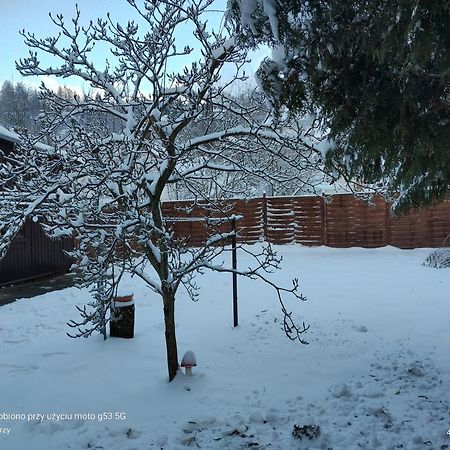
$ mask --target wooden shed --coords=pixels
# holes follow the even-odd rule
[[[0,286],[7,285],[51,275],[67,272],[71,265],[71,261],[63,251],[73,249],[73,241],[70,237],[58,240],[53,240],[46,236],[40,224],[44,218],[33,217],[26,220],[22,229],[16,236],[12,242],[8,251],[2,260],[0,260]],[[19,137],[13,133],[0,126],[0,149],[5,155],[13,150],[15,144],[20,142]]]

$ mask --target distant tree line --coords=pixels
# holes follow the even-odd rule
[[[83,93],[81,94],[66,86],[60,86],[55,93],[47,88],[42,90],[31,87],[21,82],[15,83],[5,80],[0,90],[0,124],[12,131],[24,132],[25,131],[34,134],[39,134],[43,127],[42,119],[50,109],[50,98],[56,96],[64,102],[70,102],[77,101],[82,102],[89,98],[98,101],[102,100],[100,94]],[[112,120],[107,120],[107,115],[100,112],[85,112],[83,115],[85,121],[90,123],[93,127],[98,126],[102,126],[113,132],[117,130],[117,124]],[[54,132],[61,133],[64,128],[64,125]]]
[[[36,131],[36,118],[43,108],[43,103],[39,97],[37,90],[27,86],[21,82],[14,84],[8,80],[3,83],[0,92],[0,124],[10,129],[26,129]]]

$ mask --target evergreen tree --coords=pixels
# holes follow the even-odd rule
[[[23,83],[19,82],[14,87],[14,103],[12,108],[13,120],[15,128],[23,129],[30,128],[32,120],[30,106],[30,91]]]
[[[37,117],[44,107],[44,105],[40,98],[38,93],[35,89],[28,87],[22,82],[14,84],[8,80],[4,82],[0,91],[0,124],[12,129],[25,130],[31,132],[35,132],[39,130],[39,124],[37,121]]]
[[[259,71],[262,85],[271,96],[274,106],[279,109],[283,106],[317,115],[324,133],[329,133],[336,145],[328,155],[330,161],[339,162],[348,175],[372,184],[384,180],[389,192],[401,192],[396,204],[399,209],[408,206],[418,206],[438,200],[448,193],[450,180],[450,154],[448,147],[450,140],[450,16],[448,2],[441,0],[395,0],[391,2],[362,0],[343,2],[336,0],[311,0],[306,2],[259,0],[244,2],[236,0],[229,2],[231,17],[240,22],[242,39],[252,46],[262,42],[273,46],[280,45],[273,59],[264,61]]]
[[[13,109],[14,111],[15,98],[14,85],[8,80],[4,82],[0,91],[0,123],[7,126],[13,126],[14,124]]]

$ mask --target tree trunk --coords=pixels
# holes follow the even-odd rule
[[[169,378],[169,382],[175,378],[179,367],[178,360],[177,346],[175,330],[175,302],[174,293],[172,289],[166,287],[163,291],[164,314],[165,328],[165,336],[168,368]]]
[[[169,240],[163,231],[158,231],[156,236],[160,257],[158,258],[150,256],[153,267],[157,270],[161,284],[163,303],[165,327],[165,335],[169,382],[175,378],[178,370],[178,358],[175,328],[175,297],[176,289],[168,282],[170,269],[169,259],[168,255],[173,249],[170,245]],[[157,193],[153,200],[154,204],[152,212],[154,222],[157,230],[165,230],[165,226],[162,213],[160,198],[164,185],[164,183],[157,187]],[[170,173],[165,176],[170,176]]]

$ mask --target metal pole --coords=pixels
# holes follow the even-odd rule
[[[232,267],[233,271],[232,275],[233,291],[233,319],[234,327],[238,327],[238,307],[237,284],[237,272],[236,274],[237,266],[237,256],[236,233],[236,219],[234,216],[231,220],[231,228],[233,233],[232,238]]]

